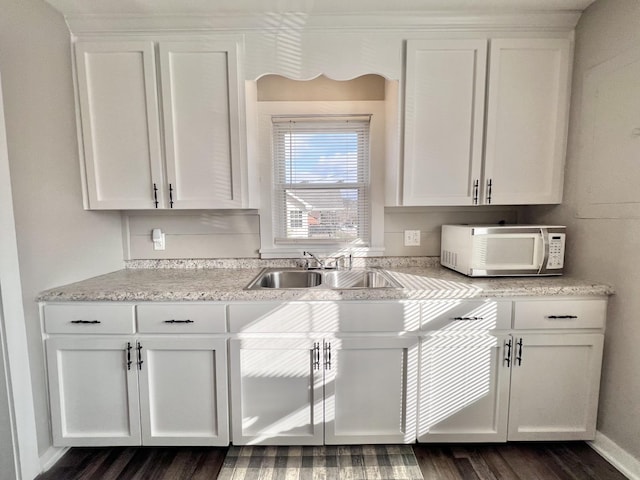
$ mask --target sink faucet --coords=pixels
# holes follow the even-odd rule
[[[340,262],[342,262],[342,268],[346,268],[350,270],[351,270],[352,266],[352,255],[350,254],[343,254],[336,257],[335,256],[334,262],[335,268],[340,268]]]
[[[324,261],[320,259],[315,255],[311,252],[307,251],[303,251],[303,256],[309,256],[316,261],[320,269],[324,269],[325,265]],[[309,268],[308,261],[307,259],[307,268]]]

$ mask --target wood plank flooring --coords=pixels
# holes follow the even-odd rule
[[[455,445],[448,444],[434,445],[422,444],[414,446],[414,451],[425,480],[625,480],[624,476],[583,442],[546,443],[473,444]],[[110,448],[72,448],[50,471],[38,476],[37,480],[216,480],[226,453],[227,448],[185,447],[114,447]]]

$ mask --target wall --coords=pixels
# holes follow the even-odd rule
[[[607,192],[596,192],[601,201],[608,196],[613,202],[603,210],[590,205],[593,193],[591,186],[599,184],[603,172],[636,172],[634,188],[628,192],[630,197],[637,189],[637,164],[640,153],[640,138],[636,138],[634,147],[622,152],[615,144],[600,146],[605,149],[601,156],[593,156],[592,122],[597,119],[590,115],[598,99],[586,83],[604,62],[631,55],[640,60],[640,3],[636,0],[597,0],[582,16],[576,30],[576,47],[566,174],[565,203],[555,208],[535,207],[526,212],[527,220],[567,224],[569,240],[566,263],[570,272],[591,279],[607,282],[615,286],[616,294],[610,298],[598,421],[598,430],[640,462],[640,377],[636,372],[640,361],[640,324],[637,320],[640,303],[637,287],[640,283],[640,204],[633,204],[634,213],[629,215],[629,206],[615,201],[624,184],[612,185]],[[600,104],[600,115],[622,117],[627,103],[637,105],[640,98],[640,74],[635,86],[618,104]],[[632,128],[640,127],[640,118],[636,110],[627,112],[636,119],[621,135],[626,136]]]
[[[41,0],[3,0],[0,18],[0,70],[2,74],[5,117],[22,289],[35,404],[38,447],[41,456],[46,454],[51,443],[48,424],[48,414],[43,354],[37,306],[34,301],[38,292],[48,288],[115,270],[123,267],[120,214],[116,213],[83,211],[77,145],[68,29],[62,16]]]
[[[507,223],[518,223],[520,208],[505,206],[493,206],[489,207],[398,207],[385,209],[384,235],[385,255],[390,256],[440,256],[440,237],[442,224],[488,223],[497,223],[503,221]],[[420,230],[421,246],[404,247],[404,230]]]
[[[15,478],[16,474],[12,433],[12,428],[10,414],[9,395],[7,389],[7,377],[4,347],[3,333],[0,328],[0,478],[7,479]],[[2,310],[0,304],[0,326],[3,321]]]
[[[125,259],[215,258],[257,258],[260,245],[259,215],[254,211],[221,212],[203,211],[170,212],[131,212],[123,214],[125,253]],[[165,250],[154,250],[150,232],[155,228],[160,228],[165,234]]]
[[[125,259],[211,258],[257,257],[260,245],[259,216],[256,211],[236,212],[226,212],[196,211],[192,212],[131,212],[124,215]],[[410,207],[386,208],[384,216],[384,240],[386,256],[440,256],[440,226],[445,223],[496,223],[502,221],[509,223],[518,223],[521,208],[492,206],[494,207]],[[161,228],[166,235],[166,250],[154,251],[150,233],[153,228]],[[421,245],[417,247],[404,247],[404,232],[408,229],[421,231]]]

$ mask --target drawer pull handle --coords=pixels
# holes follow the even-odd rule
[[[97,320],[73,320],[69,323],[76,324],[98,324],[102,322],[98,320]]]
[[[505,361],[507,367],[511,367],[512,346],[512,340],[511,338],[507,341],[505,341],[504,346],[505,350],[505,354],[504,363]]]
[[[143,347],[142,346],[138,341],[136,346],[137,352],[138,362],[137,360],[138,369],[141,370],[142,370],[142,365],[144,362],[142,359],[142,354],[141,352]]]
[[[187,323],[194,323],[194,321],[189,319],[183,320],[177,320],[174,319],[170,320],[165,320],[164,323],[174,324],[177,323],[183,324]]]
[[[324,353],[325,359],[324,364],[325,370],[331,370],[332,366],[331,349],[331,344],[329,343],[325,343],[324,346]]]
[[[320,370],[320,344],[316,342],[314,342],[313,355],[313,370]]]
[[[483,317],[475,317],[477,316],[469,317],[463,317],[457,316],[459,317],[454,317],[453,320],[462,321],[474,321],[483,320]]]
[[[517,355],[515,360],[517,361],[517,365],[520,366],[522,362],[522,349],[523,345],[522,338],[520,338],[517,343],[518,349]]]
[[[578,317],[579,316],[571,315],[550,315],[545,318],[552,319],[577,319]]]
[[[130,342],[127,342],[127,370],[131,370],[131,366],[132,362],[131,357],[131,351],[132,347]]]

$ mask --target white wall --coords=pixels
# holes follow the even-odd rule
[[[597,0],[582,16],[576,30],[576,44],[564,205],[554,208],[537,207],[530,210],[528,220],[564,224],[568,226],[567,266],[569,271],[590,279],[611,283],[617,292],[610,300],[605,346],[604,364],[597,429],[640,462],[640,378],[637,369],[640,364],[640,322],[637,315],[640,310],[640,296],[637,291],[640,280],[640,207],[636,202],[633,215],[628,215],[629,205],[617,204],[608,205],[606,209],[598,209],[590,205],[593,192],[589,186],[597,184],[601,178],[591,172],[637,172],[640,149],[640,138],[635,139],[635,153],[625,155],[610,149],[602,156],[594,159],[591,147],[591,115],[587,115],[597,100],[591,89],[585,89],[585,79],[593,75],[593,68],[623,56],[634,54],[640,60],[640,3],[636,0]],[[640,96],[640,80],[628,99],[637,103]],[[601,199],[609,194],[612,199],[620,196],[615,187],[608,192],[597,192]],[[640,127],[640,112],[635,112],[637,123],[628,127]],[[619,113],[604,105],[606,115]],[[633,191],[637,191],[639,178],[635,177]],[[625,109],[623,99],[620,104]]]
[[[10,408],[8,400],[8,394],[6,386],[7,376],[5,371],[4,350],[2,343],[2,333],[0,330],[0,478],[5,478],[10,479],[16,477],[12,433],[12,428],[10,416]],[[0,307],[0,322],[2,322],[2,311]]]
[[[5,117],[24,306],[32,376],[38,434],[38,450],[42,456],[51,444],[48,427],[48,415],[40,329],[37,308],[34,299],[38,292],[48,288],[122,268],[123,264],[120,215],[116,213],[83,211],[79,172],[68,30],[62,16],[40,0],[2,0],[0,19],[0,69],[2,73]]]
[[[260,243],[259,215],[255,211],[235,212],[231,213],[204,211],[184,211],[180,212],[132,212],[124,214],[125,242],[129,245],[125,254],[125,259],[216,258],[258,257]],[[440,256],[440,226],[445,223],[496,223],[502,221],[515,224],[519,221],[522,207],[498,206],[480,207],[398,207],[386,208],[384,214],[384,256]],[[166,250],[154,251],[150,233],[153,228],[161,228],[166,235]],[[421,245],[416,247],[404,247],[404,230],[419,230],[421,234]]]

